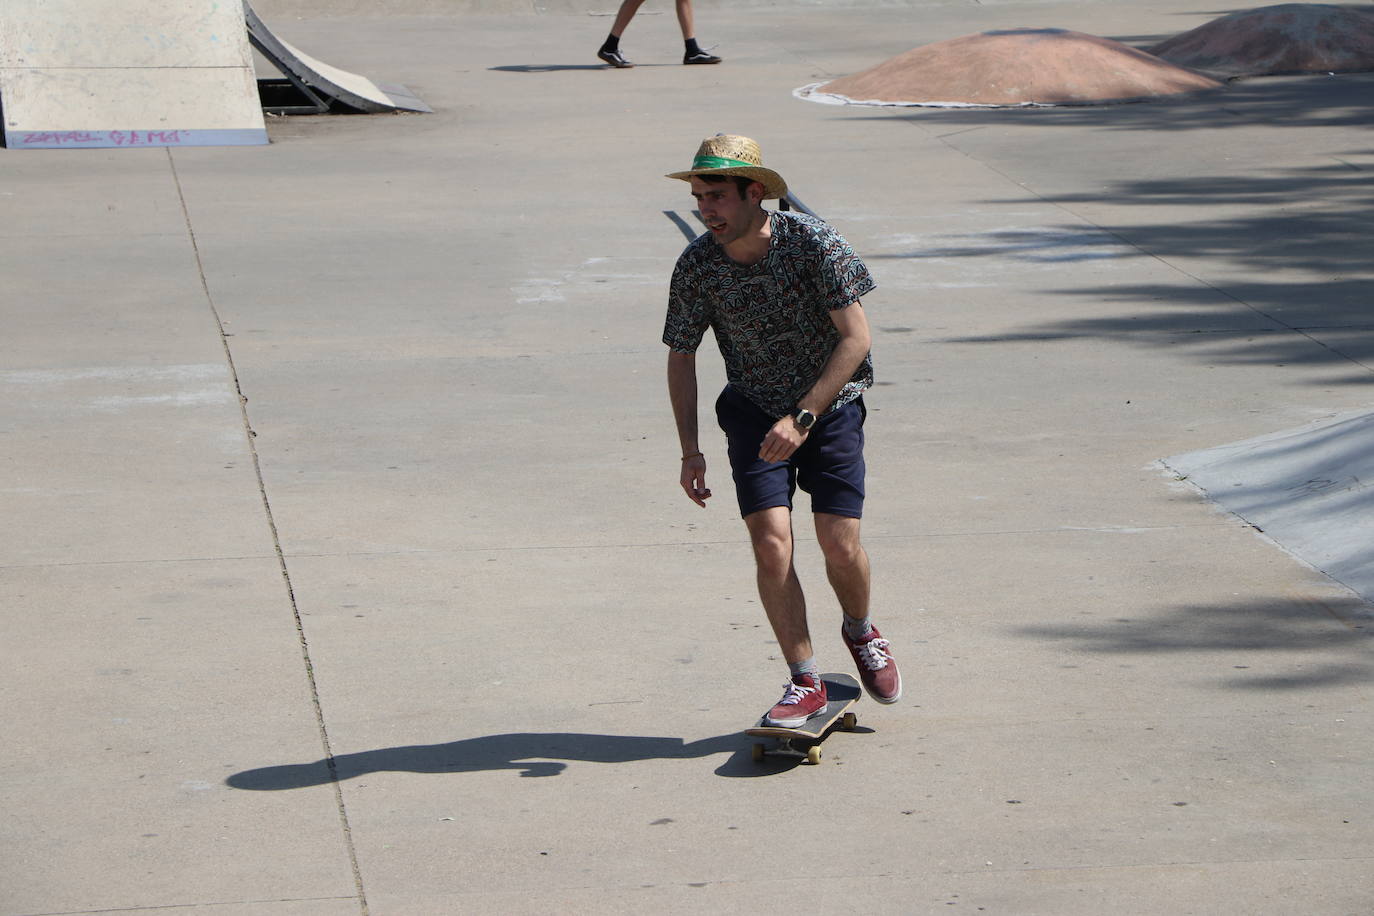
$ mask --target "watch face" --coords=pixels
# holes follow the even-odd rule
[[[814,424],[816,420],[816,415],[806,409],[799,409],[794,416],[795,420],[800,427],[804,429],[810,429]]]

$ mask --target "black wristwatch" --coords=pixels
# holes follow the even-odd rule
[[[810,430],[815,423],[817,418],[815,414],[804,408],[798,406],[792,415],[792,417],[797,426],[804,431]]]

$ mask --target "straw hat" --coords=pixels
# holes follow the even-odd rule
[[[764,199],[782,198],[787,192],[786,182],[778,173],[762,166],[761,153],[758,144],[750,138],[736,135],[718,134],[702,141],[689,170],[669,174],[665,177],[689,181],[694,176],[718,175],[746,177],[762,183],[765,189]]]

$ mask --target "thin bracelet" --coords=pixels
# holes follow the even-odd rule
[[[704,457],[704,454],[699,451],[698,452],[683,456],[681,460],[684,461],[697,457]]]

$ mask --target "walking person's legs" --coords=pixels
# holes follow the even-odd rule
[[[624,0],[618,10],[609,34],[607,38],[596,54],[599,58],[614,68],[629,68],[635,66],[619,52],[619,40],[644,0]]]
[[[642,4],[645,0],[623,0],[618,10],[609,34],[597,53],[599,58],[614,68],[629,68],[635,65],[620,52],[619,40]],[[675,0],[676,14],[684,42],[684,64],[713,64],[721,62],[721,58],[701,49],[695,39],[694,13],[690,0]]]

